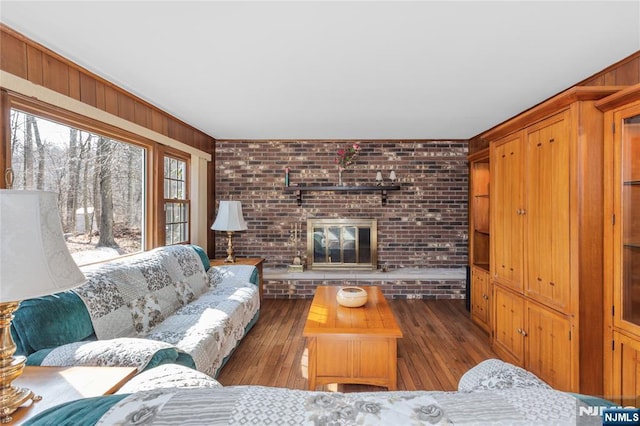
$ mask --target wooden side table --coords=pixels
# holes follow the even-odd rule
[[[264,258],[236,258],[234,263],[225,263],[224,258],[218,259],[210,259],[210,266],[219,266],[242,265],[248,265],[255,266],[258,272],[259,290],[259,298],[262,303],[263,297],[263,264],[265,260]]]
[[[138,368],[132,367],[88,367],[84,366],[66,367],[48,367],[26,366],[21,376],[13,382],[14,385],[31,389],[37,395],[41,396],[42,400],[20,408],[12,414],[13,420],[7,424],[16,425],[20,424],[51,407],[64,403],[83,398],[100,396],[114,393],[136,374]]]

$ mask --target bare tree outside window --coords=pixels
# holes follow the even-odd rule
[[[144,225],[145,149],[135,145],[115,140],[80,129],[70,127],[17,110],[12,109],[10,122],[11,136],[11,165],[15,176],[13,189],[41,189],[58,193],[58,203],[68,247],[73,256],[80,265],[142,250]]]

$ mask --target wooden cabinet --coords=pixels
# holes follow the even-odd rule
[[[470,178],[469,201],[469,262],[471,275],[470,292],[471,301],[470,305],[472,321],[488,332],[490,325],[490,314],[491,296],[489,276],[490,250],[490,173],[489,154],[488,149],[475,154],[469,158],[470,164],[469,174]]]
[[[522,290],[523,257],[523,186],[524,182],[523,177],[522,158],[524,149],[521,132],[510,135],[491,144],[491,158],[493,169],[491,181],[491,224],[493,229],[491,275],[495,281],[520,291]]]
[[[489,281],[489,272],[482,268],[476,267],[471,267],[471,310],[472,320],[486,331],[489,332],[490,316],[490,303],[491,295]]]
[[[603,391],[603,247],[603,114],[595,106],[596,101],[617,92],[620,87],[574,87],[484,133],[481,137],[489,141],[491,171],[490,188],[490,279],[493,286],[492,346],[503,358],[529,369],[551,385],[563,390],[598,395]]]
[[[605,375],[607,384],[606,393],[607,398],[623,406],[627,406],[640,407],[640,339],[636,336],[629,336],[614,330],[612,335],[614,344],[611,345],[611,349],[614,354],[612,358],[611,374]]]
[[[524,300],[521,296],[498,285],[494,286],[494,308],[495,316],[493,324],[493,349],[505,360],[517,365],[524,365],[524,337],[522,333],[524,326]]]
[[[577,363],[576,348],[572,340],[572,324],[569,316],[560,314],[555,311],[527,300],[525,308],[525,321],[522,333],[525,339],[526,356],[525,368],[545,380],[551,386],[556,389],[569,391],[574,388],[577,381],[575,368]]]
[[[568,390],[572,389],[576,380],[575,373],[576,367],[575,354],[576,348],[572,340],[572,324],[570,318],[555,311],[528,299],[521,294],[515,292],[498,284],[494,288],[494,297],[495,311],[493,348],[504,360],[522,366],[540,377],[553,387],[562,390]]]
[[[605,308],[611,314],[606,316],[604,348],[605,362],[605,397],[624,406],[640,406],[640,84],[604,99],[596,105],[605,112],[605,167],[604,228],[604,268]]]
[[[524,282],[526,295],[541,302],[562,310],[569,308],[571,286],[570,281],[570,249],[569,244],[571,228],[570,223],[570,167],[569,156],[571,139],[569,110],[567,110],[526,129],[526,181],[525,222],[525,240],[527,244],[527,256],[526,261],[528,276]]]

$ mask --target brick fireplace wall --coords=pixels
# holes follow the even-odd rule
[[[401,190],[389,191],[387,204],[382,206],[379,192],[304,192],[302,206],[297,206],[295,193],[283,191],[285,183],[285,166],[290,168],[290,185],[335,185],[338,181],[338,172],[334,160],[338,149],[347,147],[355,141],[259,141],[217,140],[215,154],[215,187],[216,209],[219,200],[241,200],[249,230],[234,235],[235,253],[241,257],[265,257],[265,268],[286,268],[298,249],[304,256],[306,249],[306,219],[312,217],[350,217],[375,218],[378,222],[378,263],[387,265],[389,270],[405,267],[440,268],[459,268],[467,265],[467,241],[468,227],[467,212],[468,178],[467,141],[357,141],[363,149],[357,161],[342,174],[346,185],[375,185],[376,172],[381,171],[387,185],[390,171],[395,170]],[[223,234],[216,233],[216,257],[225,256],[226,240]],[[289,239],[292,223],[301,227],[301,240],[296,248]]]

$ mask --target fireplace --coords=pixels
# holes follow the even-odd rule
[[[309,269],[320,270],[343,270],[347,269],[358,270],[375,270],[377,266],[377,221],[373,219],[351,219],[347,218],[339,219],[316,218],[307,220],[307,260]]]

